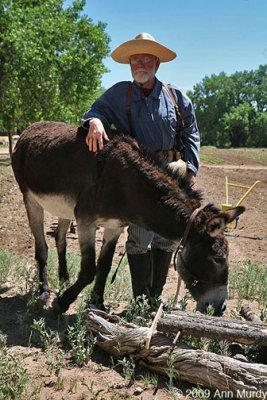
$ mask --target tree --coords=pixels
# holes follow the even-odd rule
[[[80,15],[85,4],[85,0],[76,0],[67,9],[63,9],[63,0],[0,0],[0,124],[5,129],[10,131],[22,130],[31,123],[38,120],[59,120],[71,123],[79,122],[82,114],[88,109],[100,88],[102,74],[107,71],[103,64],[103,58],[107,56],[109,51],[109,38],[105,31],[106,24],[100,22],[96,25],[85,15]]]
[[[258,112],[255,116],[251,125],[249,139],[248,137],[247,145],[250,147],[267,147],[267,115],[266,111],[264,112]]]
[[[224,124],[224,132],[229,134],[229,138],[231,143],[231,147],[245,147],[249,130],[249,114],[253,111],[251,106],[247,102],[230,108],[229,112],[224,114],[223,122]]]
[[[259,66],[257,71],[251,71],[237,72],[229,76],[223,72],[216,76],[206,77],[198,84],[194,86],[194,90],[187,93],[193,102],[201,135],[202,145],[229,146],[261,146],[266,143],[267,129],[266,123],[267,97],[267,65]]]

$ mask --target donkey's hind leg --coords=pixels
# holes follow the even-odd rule
[[[44,211],[43,209],[29,192],[23,194],[24,203],[26,209],[30,227],[32,231],[35,241],[35,258],[37,262],[39,271],[39,277],[40,299],[43,301],[47,301],[50,295],[50,291],[47,278],[47,264],[48,248],[47,244],[45,240],[44,229]]]
[[[59,218],[55,237],[58,256],[59,266],[59,277],[60,281],[65,282],[68,286],[69,282],[69,275],[67,267],[66,254],[66,245],[67,247],[66,235],[70,224],[70,220],[66,219]]]

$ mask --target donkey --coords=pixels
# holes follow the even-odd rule
[[[50,292],[47,279],[47,269],[46,265],[48,249],[45,239],[43,226],[45,210],[58,217],[58,229],[56,235],[56,243],[58,254],[60,279],[67,282],[69,278],[66,260],[66,233],[71,219],[76,219],[81,257],[80,271],[76,282],[67,288],[57,300],[57,311],[61,313],[65,312],[81,291],[96,278],[95,289],[102,300],[106,277],[109,271],[116,243],[123,228],[130,224],[136,224],[178,243],[186,230],[183,246],[179,251],[182,255],[177,262],[178,271],[193,297],[197,302],[197,307],[202,313],[211,304],[217,314],[221,314],[226,306],[228,294],[228,244],[223,232],[225,226],[244,211],[244,207],[236,207],[222,213],[215,204],[202,205],[202,193],[191,189],[188,180],[162,167],[141,150],[135,140],[127,136],[115,135],[109,143],[105,144],[104,149],[96,153],[89,152],[85,142],[86,132],[83,128],[57,122],[37,122],[28,127],[20,136],[12,156],[12,165],[15,176],[23,196],[29,222],[35,241],[35,255],[39,270],[41,299],[49,298]],[[98,226],[105,226],[104,238],[97,269],[95,258],[95,233]]]

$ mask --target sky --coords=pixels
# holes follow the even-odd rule
[[[90,17],[95,25],[99,21],[107,24],[105,31],[110,37],[110,47],[111,51],[124,42],[132,39],[141,32],[147,32],[154,36],[156,40],[177,53],[176,60],[161,64],[156,76],[162,81],[175,84],[185,91],[190,90],[206,76],[217,75],[222,71],[229,75],[237,71],[254,70],[267,62],[267,0],[135,0],[131,1],[123,0],[87,0],[83,13]],[[132,80],[129,66],[114,62],[109,55],[104,61],[105,66],[111,71],[103,75],[102,86],[107,89],[117,82],[124,80]],[[72,4],[72,0],[66,0],[64,5]]]

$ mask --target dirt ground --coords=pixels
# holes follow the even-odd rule
[[[107,386],[113,387],[113,399],[166,399],[170,398],[166,386],[166,382],[160,379],[157,394],[150,386],[147,390],[138,379],[131,387],[127,387],[126,381],[121,374],[110,365],[109,357],[97,350],[92,361],[84,368],[73,367],[65,368],[64,373],[66,383],[63,389],[56,391],[53,385],[45,363],[45,356],[39,347],[28,347],[29,338],[24,335],[21,315],[25,310],[25,302],[18,289],[10,283],[0,290],[0,328],[7,336],[9,345],[14,353],[23,353],[25,365],[31,372],[31,377],[35,382],[40,381],[40,391],[36,399],[81,399],[83,391],[86,395],[85,399],[98,398],[110,399],[112,395],[107,393]],[[229,182],[241,185],[250,186],[257,180],[261,181],[243,202],[246,212],[241,216],[237,227],[232,233],[241,236],[228,238],[230,250],[230,264],[234,265],[239,261],[248,260],[252,263],[267,264],[266,239],[267,162],[260,159],[252,159],[249,151],[224,151],[220,154],[214,149],[207,152],[209,156],[223,158],[226,162],[222,164],[213,164],[206,161],[201,163],[197,181],[198,186],[204,190],[206,201],[211,201],[218,204],[225,203],[225,176],[228,176]],[[30,263],[34,264],[34,246],[33,239],[29,229],[21,194],[13,176],[11,166],[7,166],[5,170],[5,176],[1,183],[0,193],[5,193],[1,203],[0,214],[0,246],[21,255],[30,254]],[[165,296],[175,295],[177,280],[177,274],[171,267],[164,291]],[[229,188],[229,203],[235,205],[245,193],[245,189]],[[94,388],[106,390],[96,397],[92,396],[83,384],[94,381]],[[77,234],[69,234],[69,249],[78,249]],[[9,158],[6,147],[0,150],[0,164],[5,165]],[[116,254],[123,254],[126,232],[119,239]],[[51,215],[46,214],[46,231],[51,230],[51,226],[56,220]],[[77,379],[78,385],[75,391],[69,391],[71,379]],[[47,234],[47,240],[50,247],[54,248],[54,239]],[[230,300],[227,313],[236,305],[235,300]],[[138,385],[144,388],[141,394],[135,394],[135,390]],[[101,245],[101,230],[98,234],[97,247]],[[184,395],[190,386],[184,385],[183,389]],[[68,313],[75,313],[74,305]],[[186,292],[183,286],[181,296]],[[185,398],[180,394],[179,399]],[[191,308],[195,307],[192,301]]]

